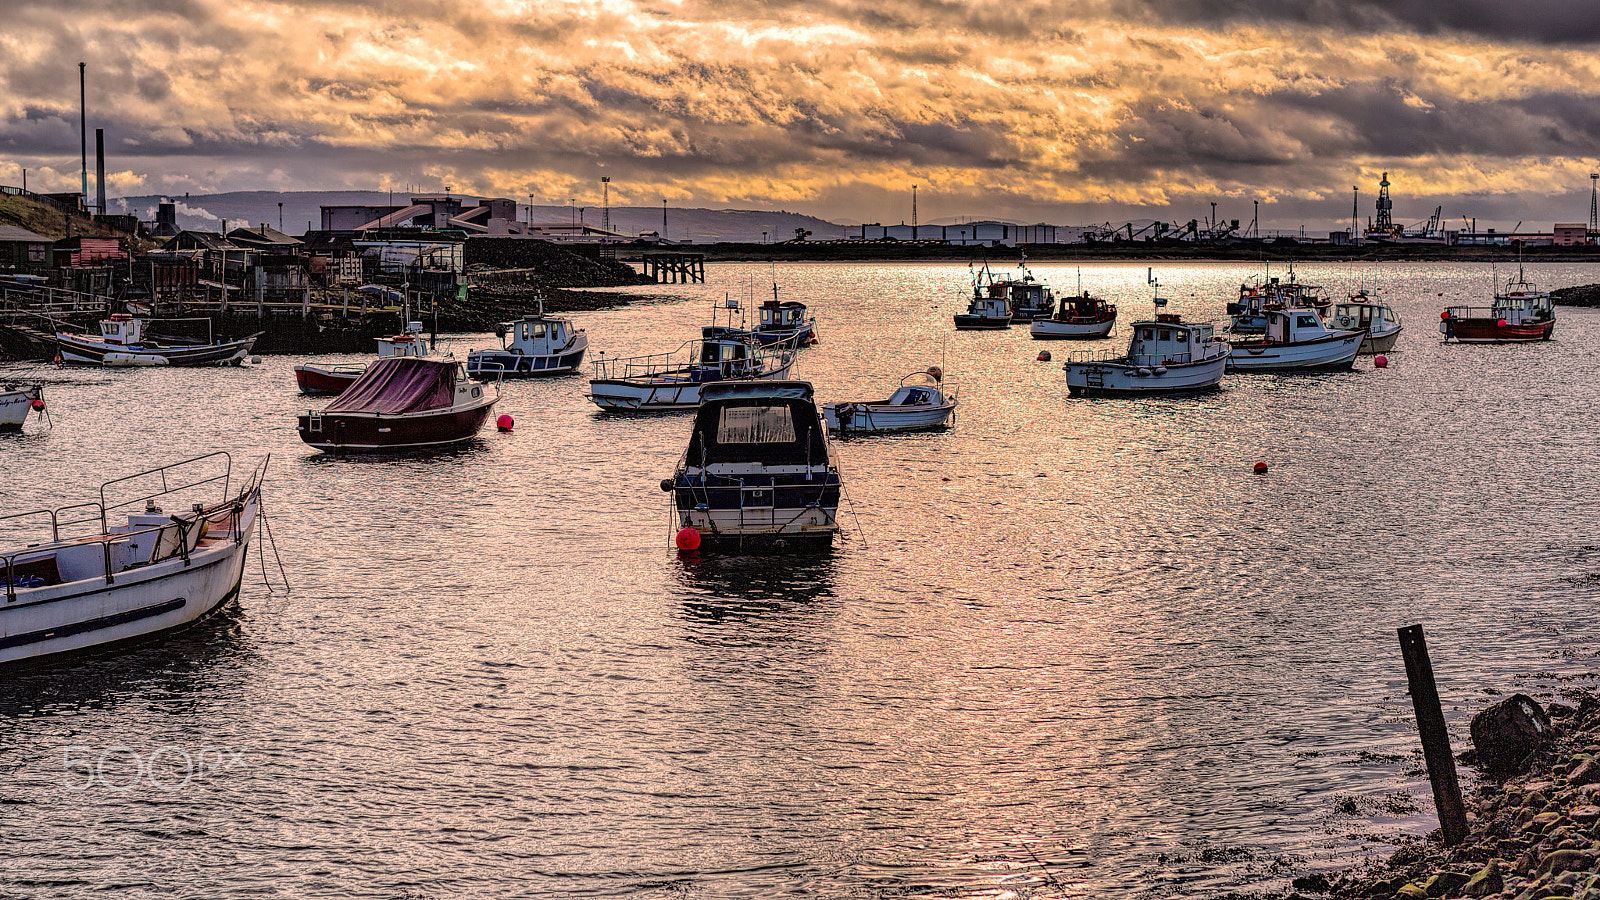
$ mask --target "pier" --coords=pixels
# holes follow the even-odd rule
[[[643,257],[644,275],[654,283],[705,283],[704,254],[674,253],[645,253]]]

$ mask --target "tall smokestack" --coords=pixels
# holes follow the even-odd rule
[[[106,216],[106,186],[104,140],[104,132],[102,128],[96,128],[97,165],[97,205],[100,217]]]
[[[82,192],[83,202],[86,206],[88,202],[87,177],[87,142],[85,72],[86,63],[80,61],[80,130],[82,161]]]

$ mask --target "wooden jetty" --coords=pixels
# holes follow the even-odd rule
[[[655,283],[705,283],[705,256],[701,253],[646,253],[642,255],[645,276]]]

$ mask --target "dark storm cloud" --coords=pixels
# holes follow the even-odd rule
[[[1600,43],[1600,17],[1589,2],[1568,0],[1326,0],[1126,0],[1115,5],[1138,20],[1203,26],[1217,26],[1241,23],[1279,23],[1367,33],[1408,32],[1424,35],[1460,33],[1498,41],[1513,40],[1560,45]]]

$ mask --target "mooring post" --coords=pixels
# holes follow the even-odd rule
[[[1409,687],[1445,846],[1462,844],[1467,835],[1467,818],[1445,722],[1421,625],[1415,625],[1397,629],[1406,668]]]

